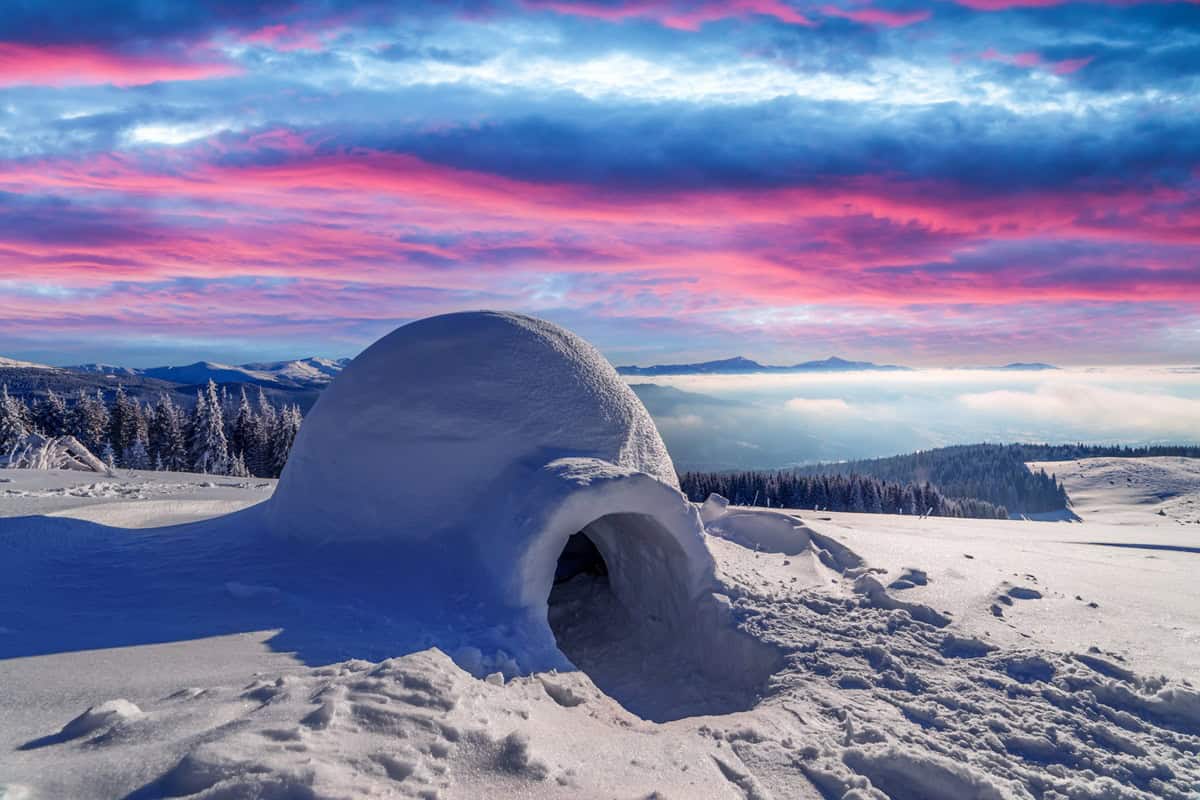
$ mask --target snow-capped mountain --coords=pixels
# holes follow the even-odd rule
[[[91,363],[87,364],[77,365],[62,368],[69,371],[106,376],[136,376],[140,374],[138,370],[131,368],[108,364],[96,363]]]
[[[910,367],[844,359],[836,356],[788,365],[767,365],[742,356],[697,363],[663,364],[644,366],[627,365],[616,367],[620,374],[638,376],[663,376],[707,374],[792,373],[877,371],[911,371]],[[1014,362],[1000,366],[965,367],[974,370],[1036,371],[1059,370],[1057,366],[1040,362]]]
[[[0,357],[0,369],[52,369],[52,367],[45,365],[8,358]]]
[[[647,366],[618,366],[617,370],[620,374],[653,376],[659,375],[712,374],[734,374],[768,372],[829,372],[875,370],[889,371],[906,370],[910,368],[896,365],[883,365],[862,361],[851,361],[834,356],[821,360],[808,361],[790,365],[766,365],[741,356],[731,358],[690,364],[667,364]]]
[[[245,383],[277,388],[306,388],[319,387],[328,383],[349,363],[349,359],[332,359],[311,357],[297,360],[229,365],[215,362],[203,361],[181,366],[167,366],[139,369],[103,364],[87,364],[63,368],[70,371],[118,377],[146,377],[182,384],[199,384],[212,380],[218,383]]]
[[[305,381],[313,383],[323,383],[328,382],[338,375],[351,360],[347,358],[333,359],[311,357],[297,360],[276,362],[260,362],[241,365],[241,369],[274,375],[296,381]]]
[[[1036,371],[1059,370],[1060,368],[1050,364],[1039,362],[1013,362],[997,368],[1002,370],[1023,371]]]

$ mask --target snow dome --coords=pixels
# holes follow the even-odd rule
[[[489,510],[510,491],[521,492],[528,472],[561,457],[592,458],[652,476],[673,488],[678,486],[674,468],[659,435],[645,408],[602,355],[579,337],[551,323],[514,314],[471,311],[423,319],[393,331],[360,354],[329,387],[304,422],[277,490],[277,506],[295,515],[296,531],[327,538],[428,537],[473,517],[482,505]]]
[[[371,550],[406,574],[395,585],[426,587],[413,613],[436,619],[441,629],[485,631],[461,637],[468,650],[502,649],[513,656],[520,671],[566,665],[547,618],[552,592],[579,575],[581,587],[568,600],[593,597],[592,575],[615,600],[611,607],[632,622],[618,626],[626,637],[634,627],[653,640],[665,632],[696,628],[698,613],[713,623],[723,612],[713,604],[714,569],[697,509],[680,493],[674,468],[655,426],[641,402],[596,349],[571,332],[545,321],[511,313],[469,312],[424,319],[396,329],[357,357],[324,393],[306,419],[266,514],[272,531],[301,543]]]

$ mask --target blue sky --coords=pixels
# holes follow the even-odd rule
[[[0,20],[0,349],[6,355],[59,363],[98,360],[138,364],[352,354],[399,323],[430,314],[479,307],[516,309],[570,325],[623,364],[747,354],[778,363],[839,354],[910,364],[968,364],[1022,359],[1081,364],[1194,362],[1200,342],[1200,3],[1021,0],[820,3],[769,0],[399,3],[337,1],[114,3],[20,3]]]

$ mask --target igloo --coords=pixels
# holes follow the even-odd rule
[[[650,415],[604,357],[580,337],[552,323],[513,313],[465,312],[428,318],[400,327],[360,354],[329,387],[306,418],[265,516],[274,533],[297,541],[359,548],[397,565],[397,586],[422,582],[421,598],[407,598],[405,611],[458,633],[459,659],[486,670],[483,655],[493,648],[509,655],[511,672],[568,667],[610,648],[590,638],[568,659],[552,625],[550,601],[559,584],[591,569],[602,572],[622,621],[612,631],[630,654],[637,642],[673,645],[671,657],[737,672],[727,683],[741,685],[744,662],[763,660],[746,641],[723,647],[725,660],[713,659],[711,635],[733,637],[728,601],[721,599],[698,510],[680,493],[673,465]],[[611,651],[598,654],[615,682],[626,667]],[[595,605],[574,616],[589,626]]]

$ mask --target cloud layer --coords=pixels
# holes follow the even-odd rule
[[[793,361],[835,353],[909,363],[961,363],[1014,359],[1163,362],[1190,359],[1200,342],[1200,5],[1191,2],[1109,3],[990,0],[830,4],[779,0],[553,0],[439,3],[321,2],[128,4],[118,9],[83,1],[26,5],[0,22],[0,334],[7,354],[59,361],[349,355],[400,321],[462,307],[511,307],[572,324],[622,363],[727,356],[742,350],[763,360]]]
[[[816,461],[882,456],[945,445],[981,442],[1090,442],[1132,445],[1200,442],[1200,370],[1160,368],[1093,368],[1060,371],[950,370],[737,376],[719,375],[629,378],[657,421],[674,459],[684,469],[772,468]]]

